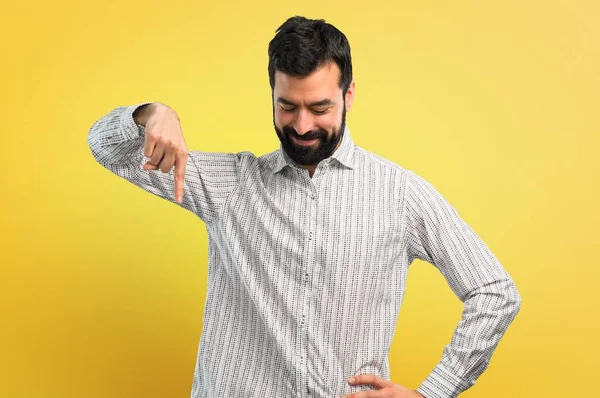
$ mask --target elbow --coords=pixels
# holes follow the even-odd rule
[[[100,162],[100,160],[97,141],[96,136],[94,133],[94,126],[92,126],[89,131],[86,139],[87,145],[92,155],[97,162]]]
[[[90,128],[87,135],[86,140],[87,145],[93,157],[98,164],[105,166],[109,164],[108,153],[109,155],[109,148],[106,146],[107,138],[104,130],[102,130],[98,120]]]
[[[500,279],[485,285],[471,294],[470,298],[472,298],[482,294],[486,296],[490,303],[492,303],[493,313],[500,314],[513,318],[520,310],[522,301],[520,293],[511,277]]]
[[[511,312],[513,317],[517,315],[521,308],[522,299],[521,295],[513,281],[511,281],[509,288],[505,291],[507,292],[506,297],[507,307]]]

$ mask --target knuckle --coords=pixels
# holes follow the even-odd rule
[[[179,121],[180,120],[178,115],[176,111],[172,108],[171,107],[167,107],[169,113]]]
[[[153,128],[151,129],[146,130],[146,139],[151,142],[156,142],[160,135],[156,129]]]

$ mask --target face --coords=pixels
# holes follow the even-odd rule
[[[273,93],[273,116],[275,129],[284,150],[296,164],[303,166],[314,166],[331,155],[340,143],[344,131],[346,111],[351,109],[354,93],[354,80],[345,94],[345,98],[339,85],[340,73],[339,67],[333,61],[303,78],[289,76],[279,71],[275,71],[275,83]]]

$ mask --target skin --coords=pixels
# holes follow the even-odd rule
[[[275,125],[280,131],[289,126],[294,129],[299,136],[322,129],[330,137],[340,130],[345,100],[346,112],[352,108],[356,82],[352,81],[345,95],[339,85],[340,71],[337,65],[331,61],[304,78],[294,77],[276,71],[273,93],[273,119]],[[157,102],[140,107],[133,116],[136,123],[146,127],[144,155],[151,159],[143,165],[143,170],[159,170],[167,174],[174,166],[175,199],[177,203],[183,203],[185,170],[189,152],[184,139],[179,118],[176,112],[165,104]],[[317,164],[297,164],[308,171],[311,178],[314,174]],[[310,147],[317,148],[320,144],[320,139]],[[316,102],[322,103],[316,106]]]
[[[345,100],[346,111],[351,110],[355,92],[355,83],[353,79],[344,97],[339,84],[340,71],[336,63],[329,63],[304,78],[293,77],[277,71],[275,75],[275,85],[273,90],[274,124],[281,131],[289,125],[301,136],[321,129],[331,136],[340,130]],[[183,201],[185,168],[189,152],[185,143],[179,119],[175,111],[164,104],[156,102],[139,108],[133,115],[136,123],[146,127],[144,155],[151,159],[143,165],[143,170],[158,170],[168,174],[174,165],[175,195],[177,203]],[[418,392],[373,375],[365,374],[352,377],[347,381],[351,385],[374,385],[378,390],[363,391],[348,395],[342,398],[426,398]],[[310,177],[314,174],[317,164],[297,165],[309,171]],[[316,148],[321,142],[317,141],[309,146]]]
[[[344,97],[342,89],[339,85],[340,69],[334,62],[330,62],[305,77],[296,77],[285,74],[279,71],[275,71],[275,83],[273,91],[274,121],[275,126],[282,132],[286,126],[291,127],[301,136],[319,129],[325,130],[330,137],[338,131],[342,123],[342,115],[345,101],[347,111],[351,110],[355,92],[355,83],[353,79]],[[298,164],[299,167],[306,169],[312,178],[318,163],[316,164]],[[320,140],[310,146],[314,148],[320,145]],[[319,102],[325,104],[314,104]],[[293,141],[298,145],[298,141]]]
[[[347,395],[342,398],[425,398],[423,395],[416,391],[404,387],[387,380],[378,377],[374,375],[366,374],[364,375],[357,375],[348,379],[348,383],[351,385],[374,385],[378,390],[363,391]]]
[[[279,71],[275,71],[275,83],[273,92],[274,120],[275,125],[280,131],[284,131],[284,126],[290,126],[301,136],[319,129],[325,130],[329,137],[338,131],[342,123],[342,115],[345,101],[347,111],[351,110],[355,92],[355,81],[352,81],[345,95],[339,86],[340,70],[336,63],[331,62],[307,76],[302,78],[287,75]],[[363,391],[345,396],[353,398],[425,398],[419,393],[374,375],[354,375],[354,381],[348,380],[348,384],[355,385],[367,384],[376,386],[377,390]],[[298,164],[299,167],[307,169],[311,178],[318,164]],[[319,146],[320,142],[315,142],[311,147]],[[314,105],[325,101],[329,104]]]
[[[280,130],[289,127],[293,128],[299,136],[322,129],[331,137],[340,129],[345,100],[346,111],[351,111],[356,83],[352,81],[345,95],[339,85],[340,71],[337,65],[331,61],[304,78],[289,76],[279,71],[275,71],[275,85],[273,91],[273,118],[275,126]],[[177,203],[183,203],[185,170],[189,152],[184,139],[178,115],[173,109],[159,102],[139,107],[133,116],[136,123],[146,127],[144,155],[151,159],[143,165],[143,170],[159,170],[167,174],[174,166],[175,199]],[[297,164],[308,171],[311,178],[314,174],[317,164]],[[316,149],[320,144],[320,140],[309,146]],[[322,103],[317,106],[315,102]]]
[[[151,159],[143,165],[143,170],[159,170],[164,173],[169,173],[174,166],[175,199],[177,203],[183,203],[185,170],[189,153],[182,131],[180,121],[176,112],[166,105],[158,102],[141,106],[133,115],[134,121],[140,125],[145,126],[146,132],[143,154]]]

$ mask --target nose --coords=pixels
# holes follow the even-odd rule
[[[312,117],[308,111],[302,109],[298,111],[298,116],[294,124],[294,128],[300,137],[313,129],[313,122]]]

